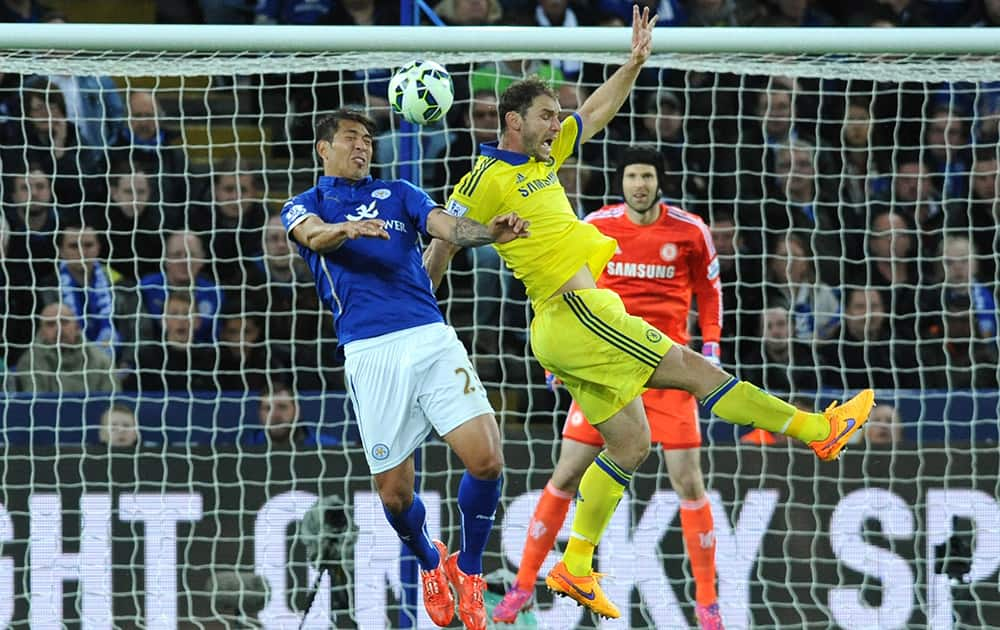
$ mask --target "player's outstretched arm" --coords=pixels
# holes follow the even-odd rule
[[[529,222],[521,219],[515,212],[494,217],[487,226],[469,218],[450,215],[438,208],[430,213],[427,220],[427,231],[434,237],[423,255],[423,264],[431,279],[433,288],[437,289],[454,255],[464,247],[473,247],[493,243],[505,243],[515,239],[529,236]]]
[[[377,219],[371,219],[353,222],[327,223],[315,216],[309,216],[291,230],[291,236],[300,244],[319,253],[327,253],[335,250],[341,246],[346,240],[360,238],[379,238],[388,240],[390,237],[384,226],[384,221]]]
[[[648,6],[640,14],[638,6],[634,5],[633,10],[631,55],[629,60],[623,65],[585,100],[578,110],[583,126],[580,135],[580,142],[587,141],[605,127],[617,113],[626,100],[643,65],[651,54],[652,46],[652,35],[658,16],[654,15],[650,18]]]
[[[440,208],[436,208],[427,217],[427,232],[435,238],[442,239],[460,247],[474,247],[494,243],[503,243],[528,236],[528,222],[522,219],[515,212],[494,217],[487,226],[466,217],[457,217],[445,212]]]

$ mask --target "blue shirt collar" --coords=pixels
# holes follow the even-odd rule
[[[497,140],[492,142],[484,143],[480,144],[480,153],[485,156],[497,158],[512,165],[518,166],[527,163],[531,158],[524,154],[506,150],[499,149]]]
[[[354,187],[358,187],[370,184],[373,180],[372,176],[368,175],[356,181],[334,176],[326,176],[324,175],[319,178],[318,186],[322,188],[332,188],[345,186]]]

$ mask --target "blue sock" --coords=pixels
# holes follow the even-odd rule
[[[458,505],[461,513],[462,543],[457,563],[462,572],[469,575],[482,573],[482,558],[493,524],[501,490],[502,476],[495,480],[478,479],[466,471],[461,480],[458,493]]]
[[[426,530],[426,514],[425,507],[418,494],[414,494],[412,503],[408,509],[399,515],[393,515],[383,504],[383,510],[389,523],[397,533],[402,542],[414,553],[421,566],[422,570],[428,571],[437,568],[440,562],[440,554],[432,542]]]

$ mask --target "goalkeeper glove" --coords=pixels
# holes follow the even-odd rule
[[[546,384],[549,390],[554,392],[560,384],[562,386],[562,382],[559,377],[547,370],[546,369],[545,376]]]
[[[702,356],[714,366],[721,369],[721,360],[720,358],[721,354],[719,342],[704,342],[702,346]]]

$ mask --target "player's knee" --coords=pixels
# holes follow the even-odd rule
[[[581,480],[586,468],[580,471],[566,467],[561,467],[557,465],[550,480],[553,486],[558,490],[564,493],[571,494],[575,494],[579,486]]]
[[[673,483],[674,489],[683,501],[695,501],[702,498],[705,494],[705,489],[703,481],[700,476],[690,475],[674,478]]]
[[[490,452],[467,465],[467,470],[474,476],[480,479],[496,479],[500,477],[503,471],[504,465],[504,461],[502,451],[496,450]]]
[[[404,512],[409,508],[413,501],[413,488],[403,484],[393,483],[377,483],[377,489],[381,502],[388,511],[393,514],[400,514]]]
[[[615,449],[608,448],[609,454],[614,462],[623,468],[629,471],[633,471],[638,468],[647,457],[650,450],[650,446],[648,440],[642,442],[636,441],[620,445]]]

